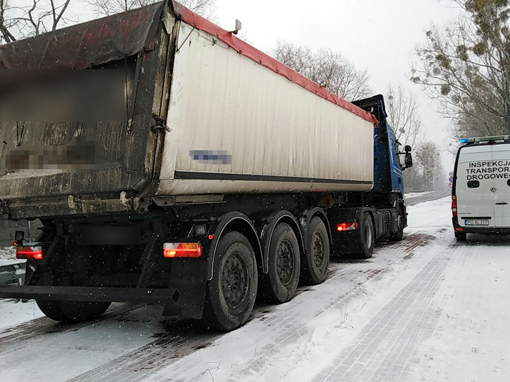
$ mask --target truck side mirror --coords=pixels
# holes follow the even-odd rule
[[[406,151],[405,156],[405,168],[409,168],[413,166],[412,154],[411,154],[410,150],[407,150],[408,148],[410,149],[410,146],[406,146],[405,151]]]

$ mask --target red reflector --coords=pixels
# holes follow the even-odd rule
[[[357,230],[358,228],[358,224],[355,222],[350,222],[346,223],[338,223],[337,226],[337,231],[340,232],[346,231]]]
[[[208,237],[209,240],[213,240],[214,237],[211,233]]]
[[[457,227],[459,228],[455,228],[456,231],[463,231],[463,228]]]
[[[43,257],[42,247],[38,246],[34,247],[25,247],[21,246],[16,248],[16,258],[19,259],[40,260],[42,260],[44,256]]]
[[[452,216],[455,217],[457,216],[457,200],[455,195],[452,195],[452,202],[451,204]]]
[[[202,251],[202,246],[198,243],[164,243],[163,248],[163,256],[166,258],[197,258],[201,257]]]

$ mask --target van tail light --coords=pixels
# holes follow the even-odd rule
[[[359,229],[358,228],[358,224],[355,222],[349,222],[345,223],[338,223],[336,227],[336,230],[339,232],[350,231]]]
[[[17,246],[16,249],[16,257],[17,259],[38,260],[42,260],[44,257],[42,249],[42,246]]]
[[[453,217],[457,217],[457,202],[456,195],[452,195],[452,199],[451,208]]]
[[[166,258],[197,258],[201,257],[202,253],[202,247],[200,243],[163,243],[163,256]]]

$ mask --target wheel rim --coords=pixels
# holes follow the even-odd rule
[[[324,243],[321,236],[316,232],[315,232],[312,237],[312,245],[311,249],[312,253],[312,257],[314,264],[316,268],[321,269],[325,262],[325,254]]]
[[[235,253],[233,253],[225,259],[222,274],[222,283],[221,287],[226,304],[233,309],[238,307],[244,301],[248,288],[248,279],[246,269],[246,265],[243,260],[242,257]]]
[[[294,259],[292,255],[292,247],[290,243],[286,239],[279,244],[276,255],[276,262],[277,274],[280,281],[283,285],[288,285],[292,280],[294,269]]]
[[[364,226],[365,228],[365,243],[367,248],[371,248],[373,243],[373,237],[371,224],[369,219],[366,219],[365,222]]]

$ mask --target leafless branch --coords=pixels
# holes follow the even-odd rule
[[[362,98],[372,93],[368,85],[369,77],[367,70],[361,71],[357,69],[343,57],[340,53],[329,50],[322,49],[314,52],[308,47],[296,46],[286,42],[278,41],[276,48],[272,53],[275,58],[284,64],[341,97],[350,100]]]

